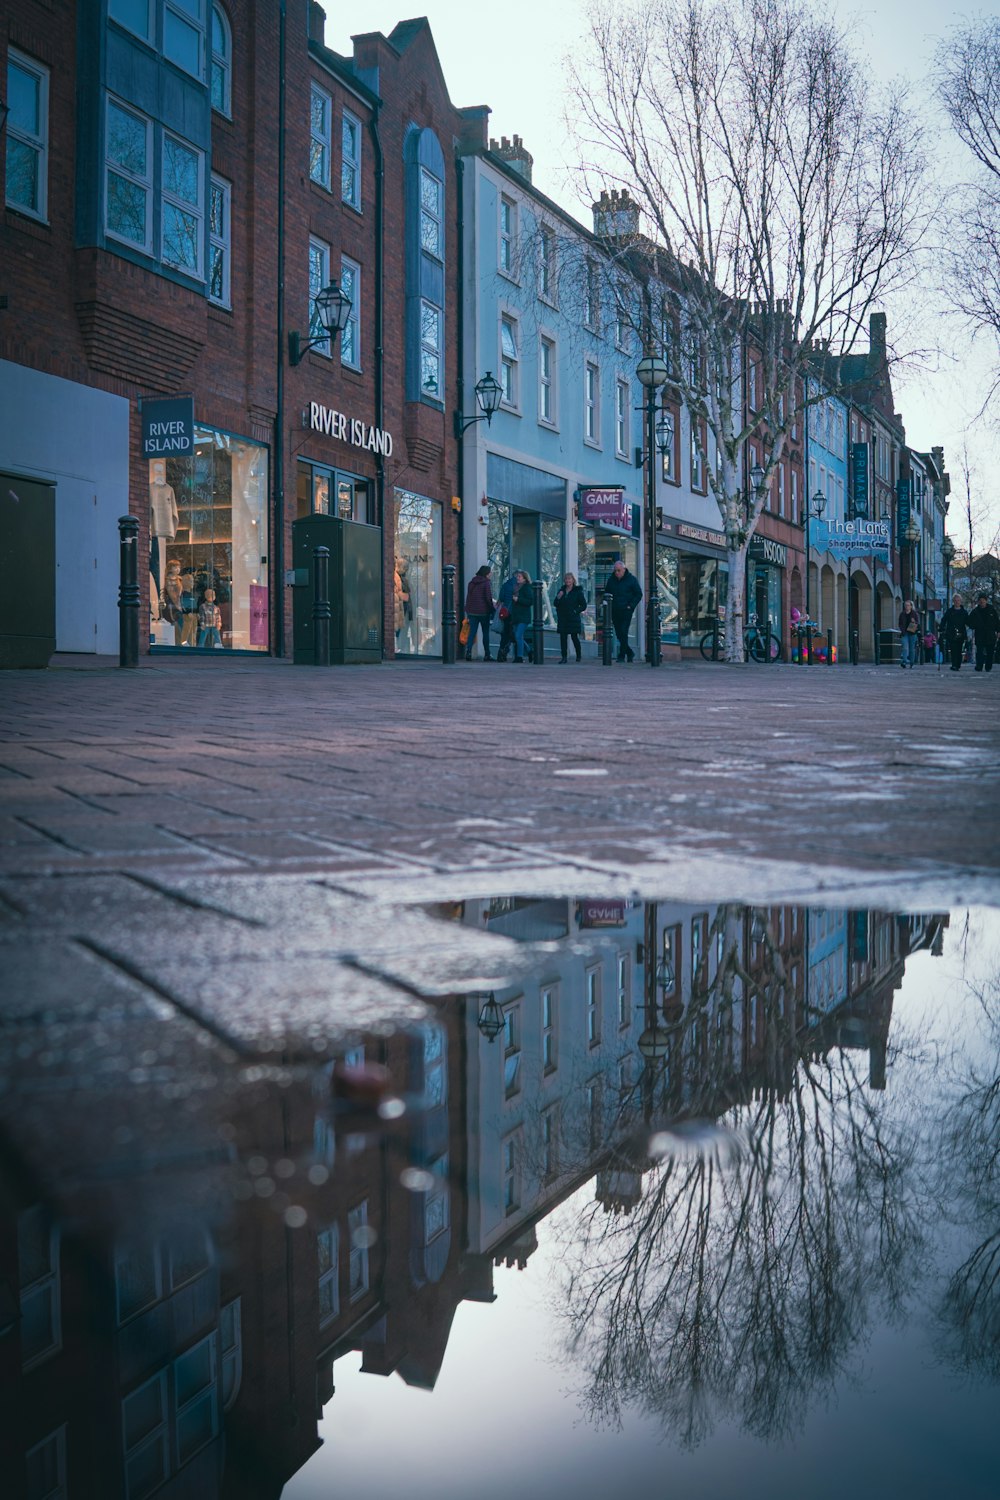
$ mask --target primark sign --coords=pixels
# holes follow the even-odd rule
[[[868,557],[888,563],[891,549],[891,522],[886,520],[857,519],[842,521],[811,519],[809,527],[810,548],[816,552],[827,552],[838,558]]]

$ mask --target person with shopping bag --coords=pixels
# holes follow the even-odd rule
[[[488,564],[481,565],[468,584],[464,610],[468,621],[468,634],[465,643],[465,660],[471,662],[477,630],[481,633],[484,660],[493,660],[490,648],[490,627],[495,608],[490,579],[491,569]]]

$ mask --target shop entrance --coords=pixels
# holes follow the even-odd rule
[[[488,517],[488,560],[491,566],[493,590],[497,593],[504,582],[520,569],[533,580],[541,579],[543,587],[544,625],[554,628],[556,623],[552,599],[562,580],[564,569],[564,526],[562,521],[535,511],[490,500]]]

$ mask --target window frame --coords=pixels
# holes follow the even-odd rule
[[[228,119],[232,119],[232,29],[228,16],[223,8],[213,0],[211,11],[211,33],[209,90],[213,111]],[[222,104],[216,105],[214,95],[214,82],[217,66],[223,80],[222,91]],[[221,21],[221,27],[225,42],[225,51],[219,52],[216,46],[216,17]]]
[[[501,406],[508,411],[520,413],[520,338],[519,321],[516,315],[504,309],[500,309],[498,343],[501,392]],[[513,355],[507,355],[504,346],[504,330],[505,326],[510,328],[512,339]]]
[[[362,183],[361,179],[363,148],[362,120],[345,107],[342,111],[341,128],[341,201],[358,213],[362,212]],[[347,123],[354,127],[357,146],[355,154],[349,155],[347,149]],[[353,193],[345,192],[345,175],[349,169],[353,174]]]
[[[7,115],[6,129],[8,144],[5,159],[5,207],[42,223],[48,223],[49,96],[50,92],[50,69],[12,46],[8,48],[5,90],[8,103],[10,98],[10,70],[12,66],[35,78],[38,86],[37,106],[40,134],[36,136],[24,130],[13,121],[13,112]],[[7,169],[10,159],[10,142],[15,140],[37,156],[36,185],[37,209],[12,200],[7,195]]]
[[[153,253],[153,206],[154,184],[153,158],[154,128],[152,119],[108,92],[106,96],[103,187],[104,205],[103,224],[105,236],[152,257]],[[145,192],[145,238],[141,243],[112,228],[109,219],[108,177],[112,172]],[[110,114],[112,107],[142,123],[145,128],[146,175],[142,177],[130,169],[115,161],[109,156]]]
[[[209,232],[209,263],[206,284],[208,300],[214,305],[231,311],[232,305],[231,280],[232,247],[231,229],[232,183],[215,173],[210,175],[208,224]],[[217,234],[213,227],[213,196],[217,188],[222,193],[224,228],[222,233]],[[212,295],[214,253],[219,251],[222,261],[222,290],[219,298]]]
[[[220,1428],[219,1384],[217,1330],[213,1330],[174,1356],[171,1365],[173,1380],[173,1408],[172,1419],[175,1453],[179,1471],[218,1436]],[[208,1380],[181,1404],[178,1391],[179,1368],[185,1360],[191,1359],[202,1348],[207,1349],[209,1360]],[[210,1430],[207,1436],[194,1447],[182,1452],[179,1427],[182,1420],[205,1401],[207,1395],[211,1416]]]
[[[600,366],[597,360],[587,356],[584,361],[583,400],[583,440],[586,445],[596,448],[601,448],[600,375]],[[591,376],[593,387],[591,391]]]
[[[354,294],[351,299],[351,311],[339,339],[342,366],[359,372],[362,370],[360,312],[362,269],[361,265],[350,257],[342,254],[339,285],[343,291],[345,271],[349,271],[353,278]],[[352,328],[352,339],[355,350],[355,356],[352,360],[345,357],[346,339],[347,330]]]
[[[317,1231],[317,1307],[318,1325],[320,1329],[326,1328],[340,1316],[340,1288],[339,1284],[340,1262],[340,1230],[338,1222],[334,1221]],[[328,1254],[329,1263],[325,1271],[319,1271],[319,1256],[320,1242],[329,1235],[330,1247]],[[328,1285],[332,1287],[331,1310],[327,1313],[322,1313],[321,1306],[323,1288]]]
[[[538,355],[538,420],[541,425],[551,429],[557,429],[558,422],[557,347],[555,337],[541,332],[539,336]]]
[[[620,376],[616,378],[615,403],[615,456],[620,459],[629,459],[628,447],[630,438],[630,408],[631,398],[629,382]]]
[[[602,1033],[603,983],[603,972],[600,964],[595,964],[585,969],[585,1024],[587,1045],[590,1049],[600,1046]]]
[[[146,20],[146,30],[138,31],[124,18],[113,13],[112,8],[115,0],[109,0],[108,9],[108,19],[121,27],[131,35],[138,37],[150,45],[155,47],[155,23],[156,19],[152,0],[145,0]]]
[[[358,1302],[370,1291],[371,1282],[370,1271],[370,1245],[354,1245],[354,1236],[356,1228],[368,1228],[368,1201],[366,1197],[348,1211],[349,1274],[348,1283],[348,1299],[351,1304]],[[360,1275],[355,1278],[355,1266],[360,1267]]]
[[[540,986],[540,1000],[541,1060],[543,1076],[549,1076],[558,1070],[558,1024],[559,986],[558,981]]]
[[[519,1126],[501,1139],[500,1163],[501,1167],[501,1204],[504,1217],[509,1217],[521,1210],[521,1151],[522,1131]]]
[[[694,493],[707,494],[707,459],[699,440],[703,435],[701,419],[690,416],[690,488]]]
[[[542,223],[539,227],[538,294],[538,298],[554,308],[557,304],[556,291],[556,259],[557,239],[555,231],[550,225]]]
[[[444,181],[421,162],[418,171],[418,204],[419,244],[421,252],[443,263],[445,258],[444,189]],[[433,211],[426,207],[424,200],[424,185],[426,179],[437,187],[437,209]],[[425,218],[436,227],[437,248],[431,249],[425,244],[423,230]]]
[[[126,1500],[131,1500],[132,1492],[129,1477],[129,1461],[155,1442],[161,1444],[162,1462],[161,1467],[162,1475],[161,1484],[167,1480],[173,1471],[170,1426],[171,1417],[169,1392],[167,1384],[169,1365],[158,1370],[150,1377],[126,1393],[121,1399],[122,1453]],[[160,1386],[160,1420],[130,1446],[128,1440],[126,1420],[126,1405],[153,1384]]]
[[[62,1424],[28,1449],[25,1454],[25,1477],[30,1479],[29,1468],[31,1459],[53,1445],[55,1452],[56,1487],[46,1490],[45,1500],[65,1500],[68,1494],[67,1483],[67,1462],[66,1457],[67,1435],[66,1422]]]
[[[196,281],[205,282],[206,197],[205,191],[206,153],[173,131],[163,127],[161,133],[160,165],[161,173],[161,184],[159,197],[160,217],[160,264]],[[167,258],[165,251],[165,236],[166,210],[168,206],[197,219],[197,265],[194,270]],[[169,142],[174,142],[195,157],[197,168],[197,205],[192,205],[189,201],[168,190],[164,185],[166,152]]]
[[[585,300],[583,326],[591,332],[598,333],[600,329],[601,308],[600,287],[600,278],[597,262],[589,256],[585,264]]]
[[[630,1025],[632,1016],[632,966],[630,953],[626,950],[616,953],[616,984],[619,1030],[625,1029]]]
[[[195,18],[187,8],[170,0],[164,0],[163,8],[161,56],[188,76],[193,77],[200,82],[204,82],[206,73],[206,55],[209,50],[209,40],[207,36],[207,26],[208,20],[206,0],[195,0],[199,7],[199,17]],[[180,24],[197,33],[199,59],[197,72],[193,72],[175,56],[171,55],[167,49],[167,25],[170,14],[174,16]]]
[[[521,1072],[523,1059],[521,1029],[522,1024],[521,1005],[519,1000],[502,1006],[502,1013],[504,1024],[504,1045],[501,1058],[503,1089],[505,1104],[517,1097],[521,1091]],[[513,1061],[513,1072],[507,1066]]]
[[[515,268],[517,248],[518,210],[518,201],[506,194],[500,193],[498,203],[498,252],[497,261],[499,274],[516,283],[517,279]],[[509,210],[508,219],[508,229],[504,227],[504,209]]]
[[[420,297],[420,389],[422,398],[439,402],[443,401],[444,313],[442,307],[425,297]],[[436,389],[432,392],[425,386],[424,369],[424,355],[433,355],[436,361],[437,371]],[[425,310],[433,312],[437,320],[438,336],[436,346],[424,337],[424,318]]]
[[[315,235],[309,235],[308,247],[309,264],[307,328],[310,341],[320,336],[313,328],[314,312],[313,305],[315,294],[312,287],[312,257],[314,252],[318,252],[326,268],[318,278],[320,290],[330,282],[332,258],[332,247]],[[325,358],[332,358],[332,342],[329,337],[323,337],[320,342],[312,343],[309,353],[315,353]]]
[[[332,137],[333,99],[331,94],[314,78],[310,81],[309,134],[310,143],[308,176],[310,182],[327,192],[332,192]],[[316,128],[314,121],[314,109],[317,103],[321,105],[325,124],[324,128]],[[321,166],[320,172],[313,171],[316,160]]]

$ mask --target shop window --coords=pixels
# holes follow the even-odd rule
[[[343,293],[350,301],[351,305],[349,317],[340,335],[341,357],[342,364],[355,369],[361,369],[360,317],[361,267],[344,255],[341,262],[341,273],[340,286]]]
[[[553,339],[542,336],[539,341],[539,422],[553,427],[556,423],[556,347]]]
[[[8,206],[43,221],[47,218],[48,117],[49,70],[11,48],[8,52],[6,102],[8,106],[5,187],[5,201]]]
[[[66,1443],[66,1427],[62,1425],[43,1440],[29,1449],[25,1456],[25,1500],[67,1500]]]
[[[212,13],[211,99],[213,109],[227,117],[231,117],[232,35],[228,19],[220,6],[213,4]]]
[[[487,509],[487,558],[490,564],[495,587],[510,577],[512,568],[511,557],[511,511],[509,506],[490,499]]]
[[[205,19],[205,0],[166,0],[163,21],[163,55],[194,77],[201,79],[204,73]]]
[[[42,1205],[36,1205],[19,1214],[17,1224],[18,1273],[22,1368],[30,1369],[61,1349],[61,1284],[59,1260],[60,1235]]]
[[[341,191],[342,201],[357,210],[361,210],[361,167],[362,133],[361,123],[350,111],[344,110],[342,120],[342,160]]]
[[[227,308],[231,306],[231,184],[224,179],[213,174],[210,189],[210,238],[209,299],[219,305]]]
[[[204,154],[164,131],[162,157],[162,194],[161,253],[163,261],[200,279],[203,275],[204,190],[203,186]]]
[[[500,332],[501,356],[501,377],[502,401],[507,406],[516,409],[518,404],[518,333],[516,321],[511,316],[502,316]]]
[[[423,298],[421,304],[421,392],[433,399],[441,399],[442,390],[443,317],[441,309]]]
[[[595,362],[587,360],[584,369],[584,437],[586,442],[595,446],[600,444],[600,419],[599,398],[600,392],[599,369]]]
[[[629,426],[629,414],[630,400],[628,383],[619,379],[616,383],[616,399],[615,408],[616,425],[615,429],[616,437],[616,456],[623,458],[628,458]]]
[[[656,558],[658,589],[661,605],[661,640],[666,643],[677,643],[679,634],[678,621],[678,552],[674,549],[658,544]]]
[[[440,656],[442,651],[442,629],[440,584],[442,573],[442,504],[402,489],[396,489],[394,497],[395,521],[394,617],[396,652],[404,654],[422,656]]]
[[[312,182],[329,191],[331,186],[331,134],[332,100],[330,95],[316,83],[312,83],[310,91],[310,144],[309,175]]]
[[[564,523],[554,518],[542,517],[539,530],[539,545],[540,553],[539,572],[543,585],[543,624],[555,629],[556,621],[553,599],[562,582],[564,574]]]
[[[714,559],[687,553],[678,553],[678,590],[679,645],[691,648],[697,647],[703,635],[712,629],[716,619],[721,618],[725,603],[728,572]]]
[[[420,167],[420,241],[422,250],[439,259],[443,258],[443,240],[442,185],[439,179],[425,167]]]
[[[340,1313],[339,1276],[339,1226],[335,1223],[319,1231],[317,1239],[319,1302],[319,1324],[321,1328],[332,1322]]]
[[[513,279],[515,275],[515,267],[517,224],[517,203],[505,195],[501,195],[499,217],[499,241],[498,266],[500,271]]]
[[[267,535],[267,450],[263,446],[212,428],[196,425],[193,457],[150,460],[150,639],[155,648],[266,650],[268,645]]]
[[[153,41],[153,0],[109,0],[108,9],[109,17],[136,35],[149,42]]]
[[[364,1201],[348,1212],[348,1227],[350,1242],[349,1285],[349,1295],[351,1302],[358,1300],[368,1291],[370,1283],[369,1253],[373,1237],[368,1224],[368,1200]]]
[[[145,251],[150,250],[152,234],[152,121],[109,98],[106,117],[107,133],[105,180],[105,224],[109,235]]]

